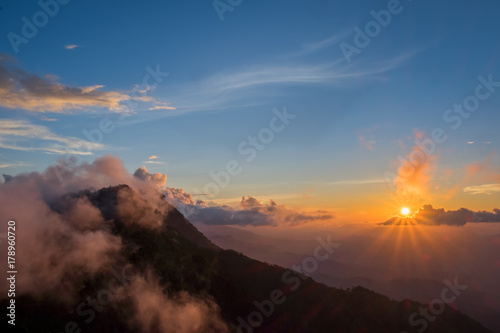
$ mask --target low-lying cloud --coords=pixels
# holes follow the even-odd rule
[[[252,196],[242,197],[238,207],[235,208],[227,205],[208,205],[205,201],[199,200],[195,202],[192,196],[181,189],[166,188],[164,192],[168,200],[187,216],[188,219],[194,223],[200,223],[208,225],[237,225],[244,226],[248,225],[257,226],[273,226],[286,225],[291,226],[300,225],[316,221],[326,221],[334,218],[333,214],[327,211],[299,212],[278,204],[272,199],[267,203],[263,203]]]
[[[449,225],[462,226],[467,223],[484,222],[500,222],[500,209],[494,209],[493,212],[481,211],[475,212],[465,208],[461,208],[457,210],[451,210],[447,211],[442,208],[435,208],[429,204],[416,211],[414,215],[409,217],[394,216],[379,225]]]
[[[0,184],[0,200],[2,204],[0,219],[4,221],[16,220],[16,269],[22,273],[17,275],[16,294],[40,298],[49,293],[52,298],[65,302],[69,307],[76,306],[80,301],[81,281],[110,273],[113,267],[131,266],[124,255],[125,242],[119,234],[113,232],[114,218],[119,219],[124,226],[131,225],[154,230],[162,228],[167,211],[172,208],[161,195],[160,185],[166,181],[166,175],[151,174],[144,168],[139,168],[134,175],[128,173],[118,158],[106,155],[89,164],[85,163],[65,172],[63,182],[59,181],[54,170],[57,166],[52,166],[42,173],[36,172],[4,177],[5,182]],[[121,287],[112,302],[127,302],[133,311],[128,319],[139,327],[144,332],[158,331],[165,332],[228,332],[227,327],[220,317],[217,304],[211,298],[190,295],[185,292],[169,295],[159,283],[159,279],[152,272],[135,273],[130,285]],[[129,185],[116,187],[109,193],[117,193],[103,198],[108,186]],[[0,265],[7,268],[7,256],[1,256]],[[8,290],[7,280],[3,279],[0,283],[2,290]],[[0,299],[6,298],[6,293]]]
[[[132,320],[140,326],[142,332],[188,333],[197,332],[201,333],[206,332],[227,332],[227,327],[223,322],[218,311],[218,307],[216,303],[210,299],[202,299],[190,295],[186,292],[182,292],[172,297],[167,297],[164,291],[153,274],[148,272],[143,276],[135,277],[125,292],[120,294],[119,300],[132,304],[135,310]]]

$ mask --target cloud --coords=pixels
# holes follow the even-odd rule
[[[99,189],[105,187],[127,184],[135,191],[147,200],[152,205],[161,203],[160,197],[161,193],[158,188],[158,184],[150,181],[151,179],[158,179],[158,175],[151,175],[145,170],[142,171],[144,177],[141,178],[131,175],[125,168],[119,158],[107,154],[107,155],[95,159],[93,163],[83,163],[79,165],[70,164],[67,160],[63,159],[50,166],[43,172],[21,173],[14,177],[8,176],[8,184],[16,183],[21,187],[25,184],[32,184],[45,202],[53,202],[63,195],[67,193],[79,192],[88,189]]]
[[[157,173],[153,174],[150,174],[148,170],[147,170],[145,166],[142,167],[137,169],[134,174],[135,177],[144,181],[149,182],[160,188],[166,185],[167,178],[166,174]]]
[[[60,287],[64,276],[70,273],[95,274],[119,259],[118,253],[121,248],[121,239],[113,234],[101,213],[91,202],[93,190],[123,184],[131,186],[119,190],[116,199],[116,213],[126,223],[138,224],[148,228],[157,228],[163,219],[158,213],[166,213],[171,207],[161,197],[161,193],[151,182],[138,179],[128,173],[118,158],[107,155],[97,159],[91,164],[85,163],[64,171],[61,181],[56,175],[59,165],[50,166],[43,172],[24,173],[13,177],[5,175],[5,183],[0,183],[0,198],[2,205],[0,212],[0,219],[7,221],[12,219],[24,226],[17,231],[18,245],[16,253],[22,273],[18,282],[20,292],[26,292],[38,294],[51,289]],[[75,197],[74,193],[87,193],[88,197],[81,195]],[[77,271],[73,268],[77,266],[81,267]]]
[[[0,53],[0,107],[12,109],[19,109],[36,112],[45,112],[66,113],[70,110],[83,109],[87,111],[92,108],[104,108],[116,112],[127,111],[125,103],[133,100],[137,101],[158,103],[152,97],[144,96],[133,97],[129,94],[116,91],[102,91],[103,85],[96,85],[81,87],[73,87],[64,85],[58,82],[56,77],[49,75],[43,77],[29,73],[14,65],[14,60],[9,56]]]
[[[92,150],[101,150],[105,148],[104,144],[92,143],[88,141],[74,137],[64,137],[53,133],[47,127],[33,124],[27,121],[20,120],[0,119],[0,148],[14,150],[31,152],[36,151],[41,151],[46,153],[59,154],[92,155]],[[27,142],[27,145],[19,145],[20,142]],[[87,147],[88,149],[82,150],[81,147]]]
[[[115,261],[121,248],[121,240],[117,237],[104,230],[84,230],[80,227],[74,228],[82,221],[88,224],[103,222],[100,214],[95,214],[95,210],[89,211],[88,205],[83,204],[78,208],[71,204],[72,213],[66,215],[53,211],[44,197],[44,186],[52,186],[37,179],[37,173],[21,177],[13,177],[8,181],[0,185],[0,198],[2,205],[0,212],[0,219],[7,221],[13,219],[21,226],[16,231],[16,261],[18,270],[22,272],[16,281],[16,290],[19,294],[28,293],[39,295],[46,291],[58,289],[62,298],[67,299],[72,298],[74,291],[70,283],[65,283],[64,277],[82,277],[88,274],[94,275]],[[3,280],[0,284],[4,287]]]
[[[386,183],[386,180],[381,178],[375,178],[371,179],[360,179],[342,180],[326,183],[326,185],[358,185],[375,184]]]
[[[54,122],[59,120],[55,118],[50,118],[43,116],[40,118],[42,121]]]
[[[140,326],[142,332],[188,333],[195,332],[228,332],[228,328],[221,318],[217,304],[209,299],[202,299],[198,297],[190,295],[186,292],[182,292],[177,294],[172,297],[167,297],[166,293],[160,285],[157,278],[148,271],[144,276],[139,276],[133,279],[129,288],[120,294],[119,300],[132,304],[135,309],[132,320]]]
[[[375,145],[378,141],[376,140],[375,131],[378,129],[379,125],[375,125],[369,128],[365,128],[357,131],[358,140],[365,148],[369,150],[373,150]]]
[[[149,110],[175,110],[176,108],[171,106],[165,105],[156,105],[154,106],[149,108]]]
[[[319,41],[305,44],[301,46],[301,50],[292,54],[291,57],[299,57],[318,52],[331,46],[335,46],[343,39],[348,36],[352,32],[349,30],[329,37]]]
[[[422,145],[416,144],[408,155],[404,157],[400,156],[399,158],[401,162],[399,167],[397,176],[394,180],[395,189],[398,194],[405,196],[414,194],[420,196],[428,194],[430,182],[432,180],[435,169],[435,163],[438,158],[434,155],[429,155],[424,149]],[[415,132],[415,142],[425,142],[424,132]]]
[[[231,70],[221,71],[203,78],[195,82],[191,82],[170,87],[173,95],[172,102],[176,107],[175,112],[169,112],[144,118],[140,121],[150,121],[164,117],[178,115],[201,110],[216,110],[261,105],[253,97],[268,93],[270,87],[307,86],[327,85],[332,86],[338,86],[344,88],[349,86],[354,87],[361,81],[377,81],[384,80],[383,74],[403,64],[410,57],[405,55],[375,63],[358,63],[345,64],[345,59],[342,57],[324,62],[307,62],[302,59],[295,61],[290,60],[284,61],[282,56],[278,61],[274,60],[264,63],[249,65]],[[332,38],[321,42],[311,44],[306,52],[314,52],[334,42]],[[284,58],[291,58],[287,54]]]
[[[18,167],[23,167],[32,166],[32,164],[28,164],[23,162],[19,162],[17,163],[0,163],[0,168]]]
[[[147,160],[149,161],[143,161],[143,164],[153,164],[164,165],[165,163],[166,162],[155,161],[151,161]]]
[[[71,50],[76,48],[80,46],[79,45],[71,44],[69,45],[65,45],[65,49]]]
[[[493,212],[480,211],[476,212],[463,208],[447,211],[442,208],[435,209],[431,204],[425,205],[417,211],[413,216],[409,217],[394,216],[379,225],[449,225],[462,226],[467,223],[480,222],[500,222],[500,209],[494,209]]]
[[[474,222],[500,222],[500,209],[493,209],[493,212],[481,211],[475,213],[474,218]]]
[[[480,142],[468,141],[467,143],[472,145],[473,144],[492,144],[492,142],[488,141],[484,142]]]
[[[494,160],[496,156],[492,154],[493,155],[489,155],[481,161],[476,162],[470,164],[466,166],[466,181],[473,182],[471,181],[478,182],[487,183],[500,182],[500,175],[498,163],[496,164]]]
[[[294,226],[317,221],[326,221],[334,218],[332,213],[325,211],[301,212],[290,209],[282,205],[278,205],[274,200],[270,200],[269,203],[263,203],[252,197],[242,197],[238,208],[234,208],[226,205],[212,206],[208,206],[206,202],[199,200],[195,203],[192,196],[181,189],[169,189],[169,193],[165,195],[170,198],[170,202],[178,208],[181,212],[185,213],[192,222],[210,225],[238,225],[243,226],[247,225],[258,226],[276,226],[283,225]]]
[[[488,195],[500,192],[500,184],[485,184],[483,185],[473,186],[469,186],[464,188],[463,191],[474,195],[480,194],[484,194]]]
[[[116,211],[117,217],[126,225],[139,225],[154,229],[159,229],[163,224],[163,219],[160,213],[157,213],[154,208],[149,202],[138,196],[136,192],[129,188],[124,188],[118,192],[117,196]]]
[[[177,188],[167,187],[163,190],[163,192],[166,197],[166,199],[171,201],[172,203],[177,204],[179,203],[187,205],[192,205],[196,204],[191,194],[186,192],[181,188]]]
[[[370,150],[373,150],[374,146],[377,142],[378,141],[372,140],[367,140],[365,136],[361,135],[360,137],[359,135],[358,141],[366,148]]]
[[[380,66],[357,70],[353,70],[351,66],[344,66],[343,58],[336,61],[318,64],[286,65],[279,64],[271,65],[258,65],[230,73],[226,73],[214,75],[201,83],[204,89],[212,92],[221,93],[228,92],[258,86],[274,84],[306,84],[345,83],[350,80],[365,78],[391,70],[395,66],[387,64],[380,64]]]
[[[243,208],[247,208],[262,207],[262,204],[256,199],[250,196],[247,197],[249,198],[242,197],[240,204],[241,207]],[[276,205],[274,201],[273,200],[271,204],[274,206]]]
[[[151,156],[147,159],[151,160],[154,159],[158,159],[158,156],[154,155]]]

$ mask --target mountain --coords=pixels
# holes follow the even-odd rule
[[[459,332],[490,332],[477,322],[448,306],[444,307],[439,315],[428,314],[428,321],[420,314],[426,306],[409,300],[399,302],[362,287],[344,290],[326,286],[300,273],[249,258],[238,252],[217,247],[201,233],[176,209],[160,198],[161,205],[151,204],[126,184],[94,191],[89,190],[64,196],[48,203],[54,214],[65,215],[70,202],[86,202],[99,211],[105,221],[98,226],[92,226],[82,231],[84,235],[97,229],[104,230],[120,240],[121,247],[113,264],[104,269],[86,273],[76,264],[65,271],[64,279],[59,282],[57,288],[37,293],[18,295],[16,299],[17,330],[28,332],[221,332],[399,332],[424,332],[428,333]],[[416,320],[413,327],[409,322],[410,316]],[[0,305],[8,306],[5,299]]]

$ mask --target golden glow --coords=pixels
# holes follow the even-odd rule
[[[405,207],[401,209],[402,216],[403,215],[408,215],[410,212],[411,211],[407,208]]]

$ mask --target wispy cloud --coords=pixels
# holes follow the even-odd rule
[[[484,194],[488,195],[500,192],[500,184],[486,184],[482,185],[465,187],[463,190],[468,193],[475,195],[480,194]]]
[[[42,115],[41,120],[43,121],[54,122],[59,120],[55,118],[50,118],[43,116]]]
[[[378,128],[379,126],[377,125],[371,126],[373,127],[361,129],[357,131],[358,140],[363,146],[369,150],[373,150],[374,149],[374,145],[380,142],[376,140],[375,132]]]
[[[165,163],[166,162],[157,161],[153,161],[149,160],[147,161],[143,161],[144,164],[155,164],[164,165]]]
[[[165,105],[156,105],[154,106],[149,108],[149,110],[175,110],[176,108],[171,106]]]
[[[473,144],[492,144],[492,142],[488,141],[481,142],[469,141],[467,143],[472,145]]]
[[[374,178],[372,179],[359,179],[341,180],[327,183],[324,185],[357,185],[376,184],[385,183],[386,181],[385,179],[381,178]]]
[[[43,126],[33,124],[27,121],[19,120],[0,119],[0,148],[14,150],[30,152],[39,151],[52,154],[67,154],[92,155],[92,150],[102,150],[104,145],[96,143],[92,143],[88,141],[74,137],[68,137],[60,136],[52,132],[47,128]],[[80,149],[87,146],[90,149]]]
[[[331,46],[335,46],[339,43],[353,31],[349,30],[334,35],[319,41],[304,44],[301,46],[301,50],[291,54],[290,57],[297,57],[315,53],[327,48]]]
[[[65,45],[65,49],[71,50],[76,48],[80,46],[75,44],[71,44],[69,45]]]
[[[169,86],[169,100],[176,109],[163,113],[153,113],[139,119],[131,119],[127,124],[153,121],[165,117],[176,116],[192,112],[201,111],[224,110],[256,106],[264,104],[263,97],[282,91],[277,89],[308,86],[330,86],[334,88],[345,89],[350,87],[355,88],[359,86],[360,82],[377,82],[387,80],[386,73],[404,64],[419,51],[409,51],[390,58],[385,57],[378,61],[354,61],[348,65],[341,53],[333,57],[328,57],[325,61],[311,60],[308,56],[300,57],[295,56],[310,54],[333,45],[344,35],[340,34],[318,42],[304,45],[298,52],[285,54],[261,63],[252,64],[230,69],[222,70],[195,81]],[[160,107],[151,107],[152,110],[163,109]]]
[[[358,139],[361,144],[366,148],[370,150],[373,150],[374,146],[377,142],[378,141],[372,140],[368,140],[365,136],[361,135]]]
[[[158,159],[158,156],[154,155],[153,155],[148,158],[149,160]]]
[[[24,167],[33,166],[32,164],[28,164],[24,162],[19,162],[17,163],[0,163],[0,168],[18,167]]]
[[[346,65],[343,58],[328,62],[311,64],[293,63],[289,64],[277,63],[265,65],[255,65],[224,72],[210,76],[197,82],[171,87],[172,96],[170,99],[176,107],[176,111],[160,116],[172,116],[194,111],[221,109],[250,106],[248,98],[257,95],[262,96],[263,92],[268,94],[271,87],[279,87],[313,85],[330,85],[344,88],[349,86],[353,86],[361,81],[375,81],[386,80],[381,75],[401,65],[407,58],[402,56],[365,66],[358,66],[353,63]]]

